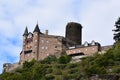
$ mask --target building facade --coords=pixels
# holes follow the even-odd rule
[[[61,54],[65,49],[65,45],[63,44],[64,40],[64,37],[60,36],[50,35],[48,35],[48,30],[46,30],[46,33],[44,33],[40,32],[40,30],[38,26],[38,24],[37,24],[32,34],[30,31],[28,34],[28,31],[27,26],[23,35],[23,46],[22,50],[20,54],[20,63],[22,63],[26,61],[31,61],[33,59],[38,60],[36,61],[42,60],[47,57],[51,55],[56,55],[54,56],[59,57]]]
[[[42,60],[46,58],[51,55],[56,55],[54,56],[59,57],[64,53],[65,53],[70,56],[72,56],[73,59],[78,59],[82,57],[83,55],[86,56],[93,55],[95,53],[99,52],[101,49],[101,47],[99,43],[94,41],[90,42],[92,43],[84,42],[86,43],[82,44],[82,28],[81,24],[73,22],[71,22],[67,24],[66,28],[66,32],[65,37],[61,36],[51,35],[48,34],[48,30],[47,29],[45,33],[42,33],[39,28],[38,24],[36,25],[34,30],[32,31],[34,32],[28,32],[28,28],[26,26],[26,28],[23,35],[23,44],[22,49],[20,55],[20,61],[16,64],[12,64],[6,63],[3,65],[4,71],[8,72],[20,66],[26,61],[31,61],[33,59],[38,60],[36,61]]]

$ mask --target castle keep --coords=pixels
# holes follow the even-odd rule
[[[9,71],[13,70],[21,65],[26,61],[31,61],[33,59],[38,60],[36,61],[42,60],[47,57],[51,55],[55,55],[56,57],[60,57],[62,54],[66,52],[68,54],[66,55],[72,56],[73,59],[78,59],[82,56],[84,55],[85,56],[92,55],[97,52],[101,50],[101,47],[99,43],[94,41],[90,42],[92,43],[84,42],[86,43],[82,44],[82,28],[81,24],[73,22],[71,22],[66,25],[66,32],[65,37],[61,36],[51,35],[48,34],[48,30],[47,29],[45,33],[42,33],[39,28],[38,24],[36,25],[34,30],[32,31],[34,32],[28,32],[28,28],[26,26],[26,28],[23,35],[23,43],[22,50],[20,54],[20,60],[19,62],[14,64],[6,63],[3,65],[4,71]]]

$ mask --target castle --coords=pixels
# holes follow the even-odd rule
[[[47,57],[51,55],[55,55],[56,57],[60,57],[62,54],[66,52],[68,54],[66,55],[72,56],[73,60],[75,59],[79,59],[80,57],[84,55],[85,56],[93,55],[93,54],[98,52],[101,51],[101,46],[98,42],[92,41],[91,43],[85,42],[86,43],[82,44],[82,28],[81,24],[73,22],[71,22],[66,25],[66,32],[65,37],[61,36],[51,35],[48,34],[48,30],[47,29],[45,33],[42,33],[39,28],[38,24],[36,25],[34,30],[32,34],[32,32],[28,32],[28,28],[26,26],[26,28],[23,35],[23,42],[22,51],[20,53],[20,60],[19,62],[14,64],[7,63],[6,62],[3,66],[4,71],[8,71],[8,72],[12,70],[13,70],[21,65],[26,61],[31,61],[33,59],[38,60],[36,61],[42,60]]]

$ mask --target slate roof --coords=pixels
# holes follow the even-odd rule
[[[40,33],[40,30],[38,24],[36,24],[36,26],[33,32],[36,32]]]
[[[28,29],[27,26],[24,32],[23,36],[27,36],[28,34]]]

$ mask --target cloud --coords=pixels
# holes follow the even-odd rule
[[[107,45],[112,44],[113,40],[112,37],[113,39],[113,34],[112,30],[114,27],[114,23],[117,19],[118,15],[119,17],[120,11],[118,10],[120,7],[120,1],[118,0],[113,0],[115,1],[111,0],[106,0],[94,1],[94,0],[88,3],[86,4],[88,5],[84,5],[85,9],[86,10],[80,11],[82,12],[81,23],[82,23],[84,28],[82,29],[84,29],[83,32],[84,30],[83,34],[84,41],[86,40],[91,41],[93,39],[100,42],[103,45]]]

